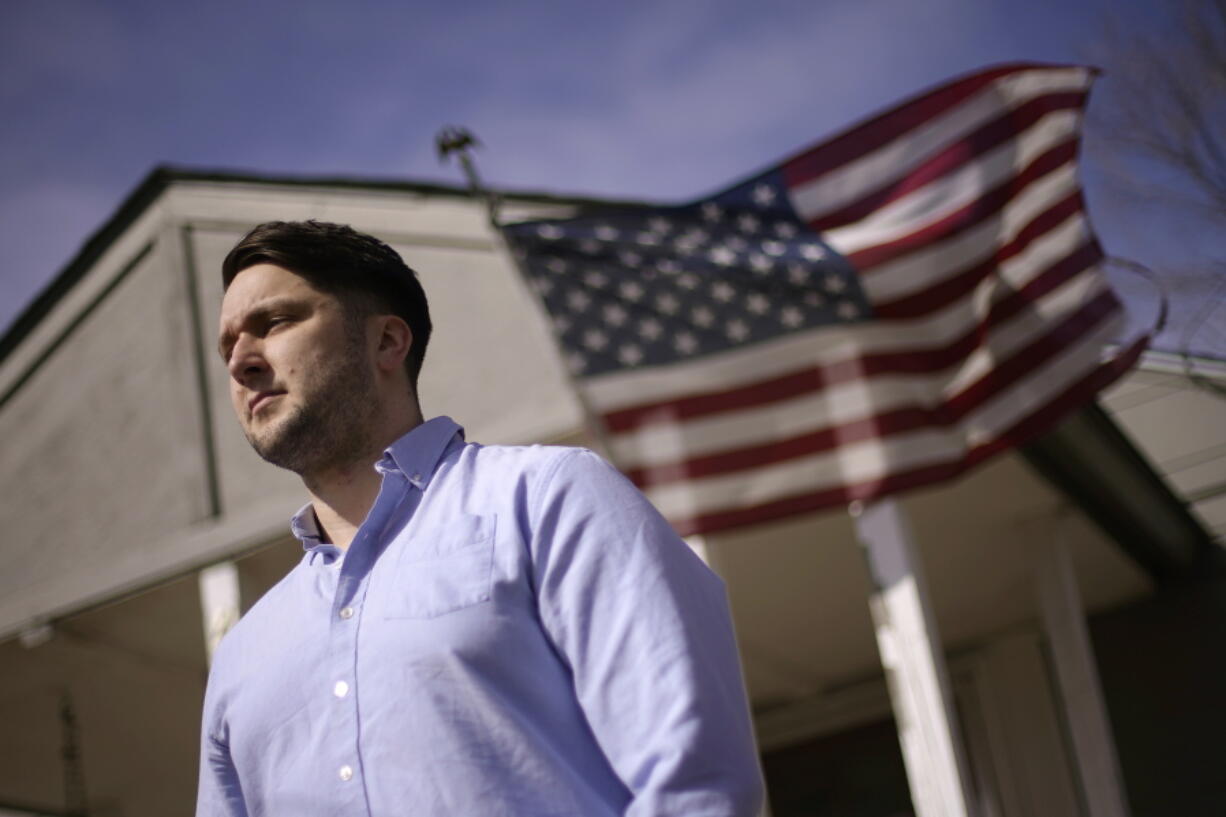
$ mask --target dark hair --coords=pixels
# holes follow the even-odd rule
[[[381,313],[394,314],[406,322],[412,334],[412,344],[406,360],[410,383],[416,395],[417,381],[432,327],[425,293],[416,275],[386,243],[344,225],[311,220],[303,222],[266,222],[255,227],[229,252],[222,265],[223,289],[227,289],[240,271],[261,263],[275,264],[300,276],[317,289],[335,296],[342,302],[351,318]]]

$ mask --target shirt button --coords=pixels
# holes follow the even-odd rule
[[[341,619],[350,619],[354,614],[354,609],[348,606],[343,608],[339,611],[339,615]]]
[[[347,682],[343,680],[340,680],[335,683],[333,692],[336,697],[341,698],[345,697],[349,690],[349,686]]]
[[[352,767],[348,765],[345,765],[339,768],[338,775],[342,781],[349,781],[353,776],[353,771]]]

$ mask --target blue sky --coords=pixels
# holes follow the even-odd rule
[[[4,0],[0,14],[0,300],[0,327],[7,326],[153,166],[162,163],[274,173],[339,174],[459,182],[456,171],[436,163],[432,139],[442,124],[464,124],[482,138],[481,167],[493,185],[673,201],[708,192],[931,84],[984,65],[1017,59],[1096,62],[1108,69],[1094,102],[1109,98],[1111,61],[1127,57],[1111,44],[1160,20],[1162,1],[872,0],[725,2],[497,2],[431,3],[358,0],[341,3],[219,0],[191,5],[148,0]],[[1092,213],[1108,249],[1148,260],[1164,240],[1145,238],[1149,216],[1094,181],[1088,177]]]

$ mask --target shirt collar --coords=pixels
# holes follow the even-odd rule
[[[291,530],[293,534],[302,544],[304,551],[310,553],[310,563],[314,563],[317,556],[323,558],[325,564],[334,564],[342,555],[340,549],[334,545],[322,541],[322,534],[319,528],[312,504],[308,502],[295,513],[291,520]]]
[[[381,473],[399,472],[404,475],[408,482],[419,490],[425,490],[433,476],[437,466],[453,440],[458,436],[461,441],[464,437],[463,429],[448,417],[440,416],[425,422],[410,431],[389,446],[374,467]]]
[[[448,417],[440,416],[425,422],[411,430],[387,448],[375,467],[381,474],[401,472],[410,484],[419,490],[425,490],[430,481],[439,462],[454,439],[464,440],[464,429]],[[311,553],[311,563],[318,555],[323,558],[325,564],[332,564],[342,555],[340,549],[333,545],[322,541],[322,535],[311,503],[307,503],[298,510],[291,519],[290,527],[293,534],[302,544],[304,551]]]

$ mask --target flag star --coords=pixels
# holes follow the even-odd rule
[[[616,327],[622,326],[628,318],[628,314],[624,307],[618,304],[614,303],[603,306],[602,315],[605,322],[611,326]]]
[[[674,246],[681,248],[689,248],[690,253],[700,246],[708,241],[710,237],[708,233],[698,228],[692,228],[681,234],[674,240]]]
[[[630,251],[624,251],[619,253],[618,257],[622,264],[631,268],[636,268],[642,264],[642,256],[637,253]]]
[[[718,265],[726,267],[731,265],[736,261],[736,256],[735,252],[726,246],[721,245],[714,248],[708,253],[710,260]]]
[[[826,256],[826,250],[821,245],[814,243],[807,243],[800,248],[800,252],[803,258],[810,261],[816,261],[820,260]]]
[[[638,331],[639,336],[648,341],[653,341],[659,339],[663,333],[663,326],[656,318],[644,318],[639,324]]]
[[[777,257],[782,256],[786,251],[786,244],[780,241],[772,240],[769,239],[762,242],[761,247],[763,252],[770,256]]]
[[[603,289],[609,282],[607,275],[598,270],[590,270],[584,274],[582,279],[584,283],[590,287],[597,289]]]
[[[619,236],[619,231],[611,225],[603,224],[595,228],[594,233],[597,238],[603,241],[615,241]]]
[[[591,328],[584,331],[582,337],[582,344],[587,348],[593,351],[599,351],[603,349],[607,346],[609,341],[608,337],[601,329]]]
[[[685,272],[677,277],[677,284],[682,288],[688,290],[694,290],[699,286],[700,280],[697,276],[689,272]]]
[[[804,293],[802,300],[807,306],[822,306],[825,302],[825,300],[821,294],[814,290],[809,290]]]
[[[711,222],[717,222],[723,217],[723,209],[717,204],[713,202],[707,202],[702,205],[702,216],[704,220]]]
[[[570,329],[572,325],[570,318],[564,315],[555,315],[552,319],[552,323],[555,333],[560,336],[566,334]]]
[[[674,339],[674,348],[679,354],[686,355],[693,354],[699,348],[699,343],[696,337],[691,333],[686,331],[678,332]]]
[[[749,260],[750,266],[755,272],[762,273],[768,272],[773,268],[773,263],[769,257],[760,253],[751,253]]]
[[[781,238],[788,239],[795,237],[798,231],[796,225],[790,222],[781,222],[775,223],[773,228],[776,235]]]
[[[636,281],[631,280],[622,282],[619,288],[619,292],[622,297],[627,300],[636,303],[642,298],[645,293],[643,286]]]
[[[712,297],[721,302],[726,303],[732,300],[736,294],[736,289],[724,281],[717,281],[710,289]]]
[[[591,299],[587,293],[581,290],[572,290],[567,293],[566,300],[567,305],[573,312],[582,312],[590,305]]]
[[[545,224],[537,227],[536,231],[538,236],[547,240],[556,240],[560,238],[564,235],[564,231],[556,225],[550,224]]]
[[[777,195],[775,188],[772,185],[765,183],[759,183],[754,189],[751,195],[754,202],[760,207],[766,207],[775,202]]]
[[[760,293],[751,293],[746,300],[746,307],[748,311],[756,315],[764,315],[770,310],[770,300],[764,295]]]
[[[675,251],[683,255],[692,255],[698,248],[701,242],[697,241],[691,236],[686,235],[678,238],[673,245]]]
[[[858,317],[860,313],[859,309],[856,304],[850,301],[841,301],[835,309],[839,317],[848,320]]]
[[[662,273],[668,275],[673,275],[679,273],[682,269],[681,265],[672,259],[666,259],[659,261],[656,265],[656,269]]]
[[[543,277],[534,277],[532,280],[533,287],[537,293],[543,296],[547,296],[554,289],[554,283],[550,279]]]
[[[634,366],[641,362],[644,356],[642,349],[636,345],[632,344],[625,344],[619,348],[617,355],[619,362],[626,366]]]
[[[648,227],[652,232],[659,233],[666,233],[672,229],[672,225],[670,221],[660,216],[654,216],[648,220]]]
[[[664,314],[671,315],[675,314],[680,308],[680,302],[677,297],[669,293],[662,293],[656,298],[655,303],[657,309]]]
[[[810,278],[811,272],[809,268],[803,264],[793,263],[788,266],[787,271],[788,278],[791,283],[798,285],[806,284]]]
[[[779,319],[782,324],[790,328],[796,328],[800,326],[804,323],[804,316],[802,311],[794,305],[789,305],[781,309],[779,315]]]
[[[734,319],[725,324],[725,333],[728,338],[735,342],[740,342],[745,340],[750,334],[750,327],[746,322],[740,319]]]
[[[692,309],[690,314],[690,318],[693,323],[704,328],[709,327],[714,323],[715,315],[713,311],[708,307],[700,305]]]
[[[742,237],[738,235],[730,235],[724,244],[736,252],[743,252],[748,249],[749,243]]]
[[[761,223],[759,219],[751,213],[743,213],[737,219],[737,226],[742,232],[749,233],[755,233],[759,228]]]
[[[847,287],[847,283],[842,277],[837,274],[832,272],[827,275],[824,280],[824,288],[829,292],[833,294],[838,294],[843,292]]]
[[[597,254],[601,249],[600,244],[598,241],[591,239],[585,239],[579,242],[578,247],[580,251],[590,255]]]
[[[567,272],[568,266],[563,259],[556,257],[551,257],[546,261],[544,265],[547,270],[556,274],[561,274]]]
[[[584,372],[587,366],[587,360],[586,356],[579,352],[573,350],[567,354],[567,361],[568,367],[573,374],[580,374]]]
[[[660,242],[660,237],[654,233],[642,232],[636,234],[635,239],[636,243],[646,246],[657,246]]]

